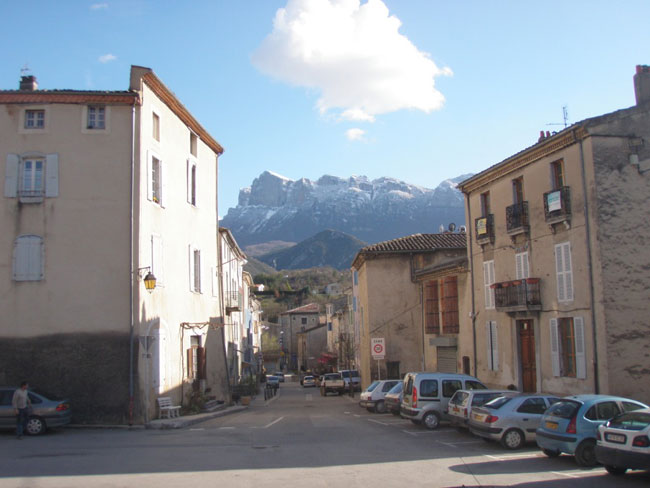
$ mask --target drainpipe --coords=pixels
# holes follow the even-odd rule
[[[136,279],[136,272],[134,264],[134,215],[135,193],[135,100],[132,107],[131,162],[131,181],[130,228],[130,326],[129,349],[129,402],[128,425],[133,426],[134,408],[134,331],[135,326],[134,321],[134,282]]]
[[[598,345],[596,321],[594,280],[591,245],[591,230],[590,226],[588,201],[583,142],[582,137],[579,142],[583,192],[586,238],[586,244],[588,264],[590,276],[589,284],[590,284],[591,315],[593,332],[593,346],[594,368],[594,390],[596,394],[600,394],[599,381],[598,352]],[[576,134],[574,130],[574,138]]]
[[[471,309],[472,331],[473,359],[473,376],[477,378],[477,355],[476,332],[475,294],[474,283],[474,277],[473,250],[471,226],[472,219],[470,202],[468,193],[465,193],[468,219],[468,229],[471,231],[466,233],[469,243],[470,278],[471,296]]]

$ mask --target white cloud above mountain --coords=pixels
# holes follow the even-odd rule
[[[421,110],[427,113],[441,108],[445,98],[435,87],[435,77],[452,74],[450,68],[439,68],[427,53],[419,50],[408,38],[399,32],[401,21],[391,13],[381,0],[372,0],[362,3],[358,0],[288,0],[287,6],[277,10],[273,23],[273,30],[264,40],[252,57],[253,64],[263,73],[287,83],[317,90],[320,95],[316,105],[322,114],[333,113],[346,120],[373,122],[377,115],[405,109]]]

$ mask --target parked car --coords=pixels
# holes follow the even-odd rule
[[[321,395],[325,396],[329,393],[332,392],[336,393],[340,395],[345,392],[345,384],[343,379],[340,373],[329,373],[324,375],[320,385],[320,389]]]
[[[621,413],[604,424],[598,427],[597,438],[597,445],[595,449],[596,461],[604,465],[609,474],[622,475],[629,469],[635,469],[650,470],[650,409],[641,409],[636,411]]]
[[[578,465],[585,467],[595,466],[596,462],[595,451],[597,430],[599,426],[620,413],[633,411],[648,407],[646,405],[631,399],[605,395],[576,395],[563,398],[548,409],[543,416],[539,427],[536,432],[536,443],[548,457],[555,457],[562,453],[573,454]]]
[[[46,393],[37,389],[29,388],[28,395],[32,405],[32,409],[29,415],[27,423],[26,433],[30,435],[36,435],[43,434],[48,428],[65,426],[71,422],[72,414],[70,403],[67,399],[63,399],[54,394]],[[0,387],[0,428],[5,429],[16,429],[16,416],[13,409],[12,402],[14,392],[19,387]]]
[[[316,386],[316,382],[314,377],[312,376],[305,376],[302,381],[302,386],[305,387],[314,387]]]
[[[283,372],[274,372],[273,375],[278,377],[279,378],[279,382],[285,382],[285,376]]]
[[[446,413],[451,424],[460,429],[467,429],[469,418],[473,408],[481,406],[490,401],[498,397],[507,395],[512,396],[519,393],[509,390],[466,390],[462,389],[456,391],[449,401]]]
[[[349,389],[349,382],[352,381],[355,391],[361,391],[361,383],[360,376],[357,370],[342,370],[338,372],[340,372],[343,378],[345,383],[346,389]]]
[[[369,411],[379,413],[386,413],[385,396],[396,384],[400,383],[400,380],[379,380],[372,383],[365,391],[361,393],[360,398],[359,405],[365,408]]]
[[[402,381],[398,381],[398,383],[385,395],[384,400],[387,410],[394,415],[399,416],[400,414],[400,405],[402,401],[403,383]]]
[[[560,398],[554,396],[535,394],[522,394],[511,392],[516,394],[498,397],[486,403],[482,406],[473,408],[470,417],[468,425],[471,433],[485,439],[499,441],[503,447],[514,450],[523,447],[525,443],[534,441],[536,437],[536,431],[540,424],[544,412]]]
[[[403,381],[403,398],[400,408],[400,413],[403,418],[409,419],[416,424],[422,424],[429,429],[434,429],[438,427],[441,420],[446,419],[445,414],[450,399],[458,389],[487,389],[487,387],[476,378],[468,375],[451,373],[427,372],[412,372],[406,374]]]
[[[271,376],[267,376],[266,380],[267,382],[267,387],[276,389],[279,388],[280,379],[279,377],[274,375],[269,375]]]

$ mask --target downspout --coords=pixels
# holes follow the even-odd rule
[[[130,222],[130,326],[129,349],[129,402],[128,425],[133,426],[134,410],[134,330],[135,326],[134,321],[134,282],[137,278],[135,276],[137,272],[134,265],[134,216],[135,194],[135,99],[132,108],[131,161],[131,179],[130,183],[131,187]]]
[[[227,354],[226,340],[225,331],[226,323],[224,302],[223,269],[223,264],[221,240],[221,234],[219,229],[218,214],[218,190],[217,191],[215,206],[217,210],[217,244],[218,266],[219,305],[219,311],[222,320],[221,333],[226,382],[226,396],[227,404],[230,404],[231,400],[231,387],[229,373],[229,368]],[[217,158],[216,178],[217,182],[216,188],[218,189],[218,160]]]
[[[465,193],[468,221],[468,226],[469,232],[467,233],[469,244],[470,279],[471,295],[471,309],[472,331],[473,359],[473,376],[477,378],[477,355],[476,332],[475,294],[474,283],[474,275],[473,252],[471,225],[472,219],[470,202],[468,193]]]
[[[424,302],[423,291],[424,283],[420,281],[419,286],[419,298],[421,314],[421,347],[422,351],[421,360],[421,370],[424,371],[426,370],[426,357],[425,334],[425,326],[426,328],[425,319]],[[418,283],[415,274],[414,257],[413,253],[410,253],[410,275],[412,283]]]
[[[591,314],[593,333],[594,383],[595,393],[600,394],[599,381],[598,352],[598,345],[596,321],[594,280],[591,245],[591,230],[590,226],[585,166],[583,142],[581,137],[579,143],[583,193],[585,222],[587,255],[590,278],[589,282],[590,286]],[[577,135],[574,130],[574,137]]]

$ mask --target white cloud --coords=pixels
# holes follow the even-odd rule
[[[373,122],[376,115],[404,109],[417,109],[427,113],[442,107],[445,98],[434,86],[435,77],[452,74],[449,68],[438,68],[427,53],[418,50],[409,39],[399,32],[401,21],[391,14],[382,0],[370,0],[362,4],[357,0],[288,0],[286,7],[277,10],[273,23],[273,30],[253,55],[252,61],[259,70],[275,78],[295,85],[317,89],[321,93],[317,105],[321,113],[336,111],[343,119]]]
[[[90,6],[90,9],[93,10],[108,9],[108,3],[95,3]]]
[[[358,128],[351,128],[353,129],[348,129],[346,132],[346,137],[351,141],[359,140],[359,141],[364,139],[364,135],[366,134],[366,131],[362,129]]]
[[[114,55],[109,53],[110,54],[106,54],[99,57],[98,60],[101,63],[107,63],[115,60],[118,58]]]

